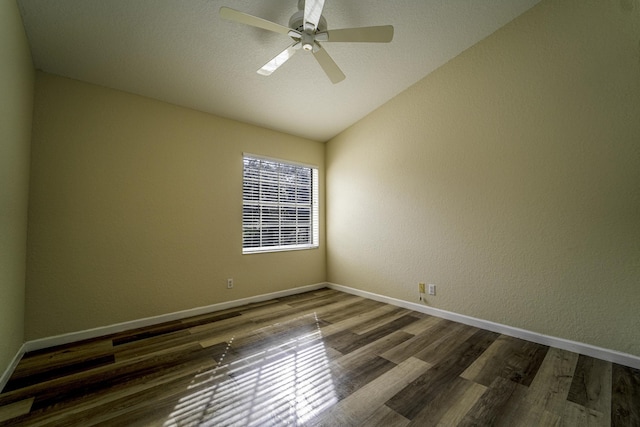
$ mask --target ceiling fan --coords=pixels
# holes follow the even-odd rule
[[[288,27],[242,12],[226,7],[222,7],[219,12],[222,18],[289,36],[295,41],[256,72],[262,75],[270,75],[301,49],[312,53],[330,80],[335,84],[345,79],[344,74],[319,42],[362,42],[387,43],[393,40],[394,28],[390,25],[328,30],[326,20],[322,14],[325,0],[298,0],[298,11],[291,16]]]

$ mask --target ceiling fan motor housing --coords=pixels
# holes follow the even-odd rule
[[[292,15],[289,21],[288,27],[301,33],[304,32],[304,9],[303,9],[299,10]],[[316,31],[319,32],[326,31],[327,27],[327,23],[325,17],[321,16],[319,21],[318,26]],[[302,6],[304,7],[304,0],[302,0]]]

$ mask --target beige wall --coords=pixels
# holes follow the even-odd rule
[[[0,7],[0,375],[15,356],[23,342],[24,326],[24,302],[27,224],[27,211],[29,172],[29,161],[33,99],[34,72],[28,45],[17,6],[14,0],[0,0]]]
[[[29,261],[27,274],[26,339],[32,339],[81,330],[322,282],[326,280],[325,247],[323,234],[320,249],[268,254],[241,255],[242,153],[246,152],[318,165],[322,183],[324,176],[324,144],[267,130],[141,97],[39,72],[36,77],[30,203]],[[226,289],[227,277],[235,278],[235,289]],[[324,212],[321,216],[321,235],[324,229]]]
[[[559,337],[575,340],[640,356],[640,37],[640,1],[612,1],[545,1],[430,75],[333,140],[327,145],[327,257],[328,281],[418,303],[418,281],[437,284],[438,296],[429,298],[430,306]]]

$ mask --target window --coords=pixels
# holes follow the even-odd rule
[[[249,253],[314,248],[318,247],[319,233],[318,223],[319,219],[318,200],[318,170],[314,167],[245,154],[243,158],[243,253]]]

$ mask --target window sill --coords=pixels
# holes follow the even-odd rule
[[[290,246],[278,246],[262,248],[243,248],[243,255],[255,254],[264,253],[283,252],[288,251],[298,251],[303,250],[318,249],[319,245],[292,245]]]

